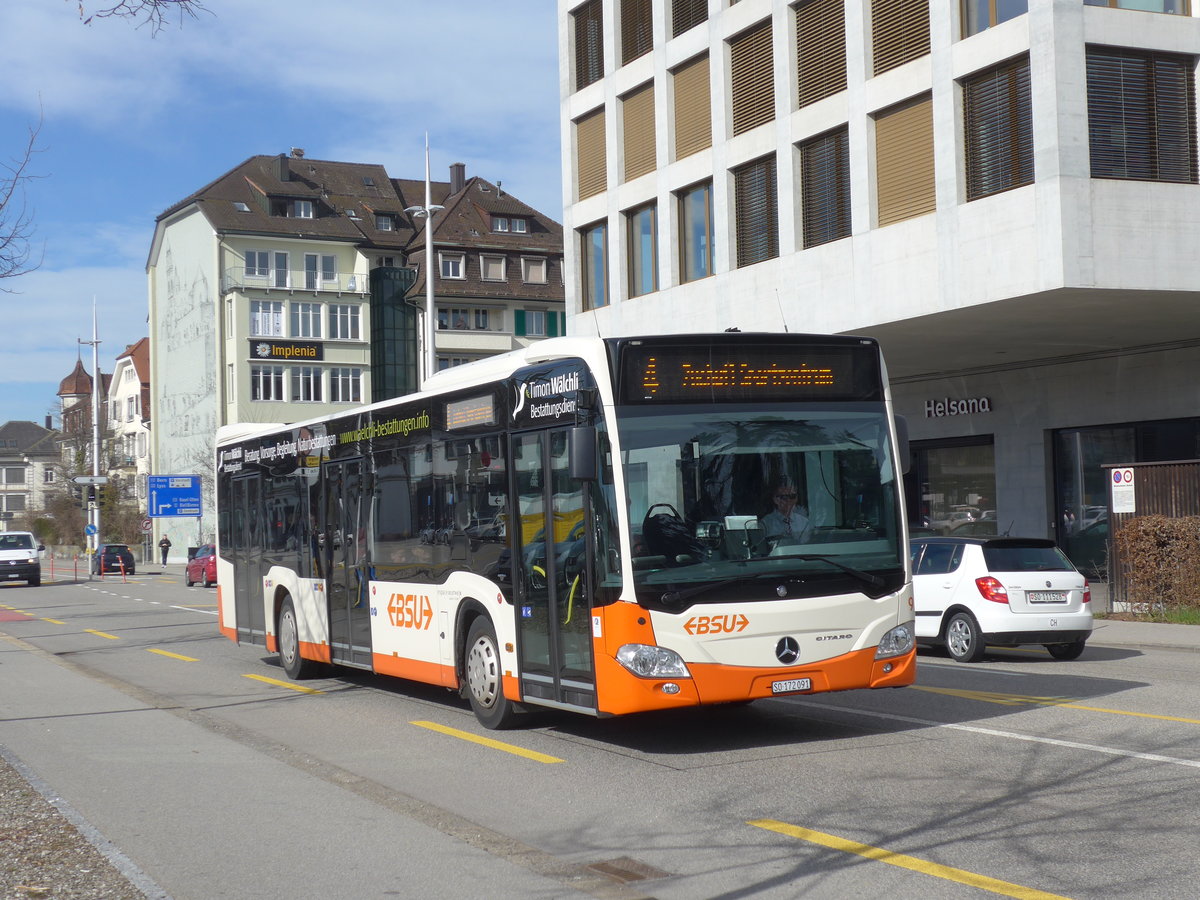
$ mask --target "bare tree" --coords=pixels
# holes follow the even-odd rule
[[[111,0],[104,0],[104,5],[89,12],[88,3],[83,0],[67,0],[78,3],[80,17],[85,25],[96,19],[113,18],[123,18],[133,20],[138,26],[149,25],[153,34],[166,27],[168,18],[177,16],[181,25],[185,17],[196,18],[199,12],[208,12],[199,0],[121,0],[115,3]]]
[[[0,280],[12,278],[38,268],[41,258],[34,262],[31,242],[35,229],[32,211],[28,205],[25,193],[25,184],[36,176],[31,173],[31,165],[34,154],[38,152],[37,141],[41,126],[40,118],[38,126],[29,128],[23,151],[10,160],[0,162]],[[11,293],[11,289],[0,286],[0,291]]]

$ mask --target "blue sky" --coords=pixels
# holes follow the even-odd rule
[[[125,347],[147,334],[146,262],[156,215],[250,156],[303,148],[309,158],[383,164],[393,177],[423,179],[425,134],[429,133],[432,178],[447,181],[449,164],[458,162],[556,220],[562,220],[556,4],[551,0],[203,0],[208,12],[156,33],[117,19],[81,23],[78,0],[1,0],[0,10],[0,159],[9,162],[22,151],[30,127],[43,122],[25,200],[35,216],[39,270],[1,283],[4,327],[0,347],[0,422],[25,419],[41,423],[58,409],[57,387],[81,354],[91,370],[91,336],[93,299],[99,312],[100,365],[108,373]],[[117,0],[83,0],[88,12]]]

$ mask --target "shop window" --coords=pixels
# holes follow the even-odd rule
[[[905,478],[905,491],[910,532],[915,536],[923,534],[964,535],[995,534],[1005,531],[997,521],[994,443],[990,435],[985,437],[933,442],[914,442],[912,446],[912,466]]]

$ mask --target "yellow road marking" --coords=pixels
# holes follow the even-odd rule
[[[168,657],[184,661],[197,661],[199,659],[174,653],[169,651],[153,648],[147,648],[149,652]]]
[[[1024,900],[1065,900],[1059,895],[1029,888],[959,869],[931,862],[805,828],[773,820],[752,820],[747,824],[836,850],[882,862],[919,873],[960,883],[993,893]]]
[[[120,637],[93,629],[85,629],[84,628],[85,632],[109,639],[117,640]]]
[[[302,686],[263,676],[252,674],[244,674],[243,677],[255,680],[276,686],[282,687],[299,692],[311,694],[319,694],[324,692],[317,689]]]
[[[43,618],[42,620],[52,624],[61,625],[67,624],[63,621],[51,618]]]
[[[1097,712],[1108,714],[1200,725],[1200,720],[1197,719],[1083,705],[1069,698],[1039,697],[923,686],[913,686],[916,690],[942,694],[1004,705],[1014,705],[1027,704]]]
[[[558,758],[489,738],[483,737],[428,721],[412,721],[410,724],[438,732],[464,740],[547,764],[562,763],[563,759]]]

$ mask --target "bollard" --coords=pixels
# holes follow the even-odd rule
[[[122,579],[123,583],[128,583],[126,576],[124,563],[123,559],[119,559],[119,566],[121,571]]]

